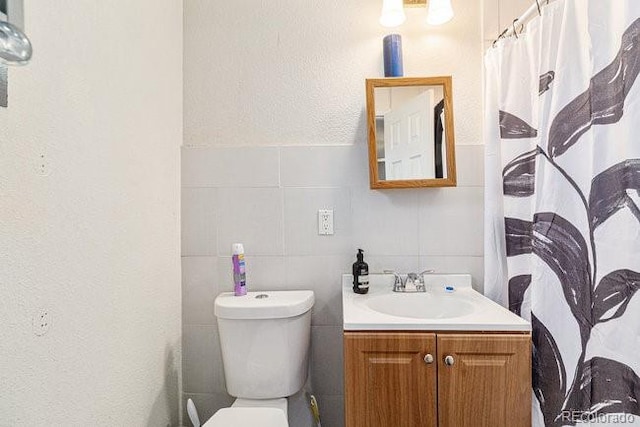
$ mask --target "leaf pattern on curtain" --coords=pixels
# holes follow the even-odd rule
[[[509,298],[509,310],[518,315],[521,315],[521,309],[524,299],[524,295],[526,291],[531,283],[532,277],[529,273],[525,275],[521,275],[515,276],[510,279],[508,284]]]
[[[610,167],[592,178],[590,192],[585,196],[573,177],[556,162],[555,158],[566,153],[592,126],[617,123],[623,116],[625,101],[640,71],[640,19],[636,19],[624,32],[617,55],[611,63],[591,78],[589,88],[566,104],[551,121],[546,152],[542,146],[517,155],[507,163],[502,172],[504,197],[525,198],[535,195],[536,163],[543,157],[549,166],[558,170],[582,200],[589,229],[584,235],[576,226],[556,212],[536,212],[531,220],[505,216],[504,221],[507,258],[532,253],[557,276],[565,299],[581,335],[581,351],[569,386],[566,365],[553,335],[535,314],[531,313],[533,349],[533,391],[539,403],[546,426],[558,427],[577,424],[560,418],[565,411],[578,411],[585,414],[627,413],[640,416],[640,379],[633,369],[621,361],[598,356],[585,360],[594,325],[622,318],[640,286],[640,272],[624,268],[609,272],[595,285],[597,249],[594,231],[617,213],[625,209],[640,222],[640,207],[634,200],[640,199],[640,159],[627,159]],[[505,140],[537,137],[537,130],[523,120],[505,111],[500,111],[500,137]],[[532,274],[518,274],[508,279],[509,310],[521,315],[526,290],[536,285]],[[539,96],[551,90],[556,72],[550,71],[540,75]]]
[[[533,195],[535,191],[535,176],[536,156],[541,152],[537,146],[535,149],[524,153],[512,160],[503,170],[503,192],[505,196],[520,197],[527,197]]]
[[[520,118],[514,115],[504,111],[499,111],[500,135],[502,139],[513,139],[532,138],[537,136],[537,130],[531,127],[530,125]]]
[[[621,362],[601,357],[594,357],[584,363],[578,387],[571,390],[566,407],[575,410],[579,410],[589,414],[624,413],[640,415],[640,403],[633,397],[640,395],[640,378],[631,368]]]
[[[545,212],[534,215],[533,234],[533,252],[541,258],[554,272],[560,281],[565,297],[581,331],[583,345],[585,345],[588,338],[591,326],[591,270],[586,242],[579,230],[568,221],[555,213]]]
[[[560,412],[564,401],[566,389],[566,373],[564,364],[559,349],[552,335],[542,322],[541,323],[533,313],[531,318],[532,328],[532,352],[533,390],[535,395],[539,402],[545,421],[545,426],[553,426],[557,425],[555,422],[557,416]]]
[[[594,229],[602,224],[610,217],[618,211],[626,207],[630,209],[633,215],[640,221],[640,210],[628,193],[629,190],[640,191],[640,159],[629,159],[611,167],[603,172],[597,175],[592,181],[589,203],[591,225]]]
[[[594,125],[617,123],[623,115],[624,102],[640,71],[640,19],[638,19],[623,33],[621,46],[617,55],[613,62],[594,76],[591,80],[589,88],[564,107],[556,116],[552,122],[549,134],[548,152],[552,158],[561,155],[577,142],[582,135]]]
[[[592,324],[604,322],[618,318],[623,315],[627,306],[636,292],[640,287],[640,273],[630,270],[624,269],[612,272],[603,277],[595,290],[592,301]]]
[[[548,71],[540,76],[539,81],[539,90],[538,95],[542,95],[545,92],[549,90],[551,84],[555,78],[555,72],[553,71]]]
[[[533,227],[533,223],[529,221],[513,218],[505,218],[505,230],[507,254],[507,257],[531,253],[533,248],[532,239]]]

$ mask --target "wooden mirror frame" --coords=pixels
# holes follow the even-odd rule
[[[440,76],[436,77],[409,77],[366,79],[366,103],[368,127],[368,141],[370,188],[375,189],[434,187],[449,187],[456,186],[456,175],[455,146],[452,91],[452,81],[451,76]],[[379,180],[376,140],[376,123],[375,100],[374,92],[375,88],[392,87],[406,87],[409,86],[442,86],[444,95],[445,131],[445,141],[447,173],[445,178],[403,180]]]

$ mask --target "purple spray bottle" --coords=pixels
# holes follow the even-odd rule
[[[246,277],[245,268],[244,249],[242,243],[236,243],[232,245],[232,259],[233,267],[234,289],[235,296],[243,296],[247,294],[246,285]]]

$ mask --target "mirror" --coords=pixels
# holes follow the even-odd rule
[[[369,152],[370,188],[379,188],[447,187],[456,185],[456,181],[451,76],[438,77],[366,79]]]

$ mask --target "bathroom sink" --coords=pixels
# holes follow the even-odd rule
[[[461,317],[472,313],[475,307],[472,303],[460,297],[456,297],[452,294],[414,293],[391,293],[387,294],[377,295],[367,299],[364,303],[368,308],[377,312],[394,316],[422,319],[440,319]]]
[[[393,274],[375,274],[369,273],[369,288],[368,294],[355,294],[352,289],[353,275],[345,274],[342,279],[343,331],[405,331],[531,331],[530,323],[479,293],[472,288],[471,276],[467,274],[429,274],[424,276],[427,292],[410,292],[405,293],[393,292],[394,278]]]

